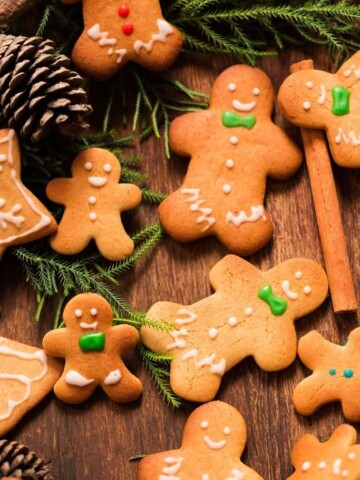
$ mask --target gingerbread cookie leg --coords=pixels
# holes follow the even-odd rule
[[[75,223],[71,217],[67,218],[66,212],[56,233],[50,238],[50,244],[53,249],[57,252],[61,254],[68,255],[74,255],[79,253],[87,247],[90,242],[91,238],[88,234],[80,235],[79,228],[78,230],[79,224]]]
[[[311,376],[302,381],[294,390],[293,401],[297,412],[305,416],[309,416],[316,412],[321,406],[338,400],[338,394],[329,390],[327,385],[323,385],[319,384],[319,379],[315,378]]]
[[[122,225],[119,225],[115,235],[114,233],[110,238],[108,231],[104,230],[100,230],[96,235],[94,239],[99,251],[101,255],[109,260],[114,261],[118,261],[122,260],[130,255],[134,250],[134,243],[131,239],[126,233]]]
[[[126,378],[122,382],[122,378],[124,375],[123,368],[119,368],[109,373],[109,374],[102,384],[102,388],[107,395],[113,400],[119,403],[126,403],[131,402],[137,400],[140,396],[142,392],[142,385],[139,379],[133,375],[128,371],[126,371]],[[120,380],[117,380],[119,376],[120,376]]]
[[[87,378],[79,372],[74,370],[70,370],[65,374],[64,374],[56,384],[54,388],[54,392],[57,397],[61,400],[67,403],[72,404],[77,404],[81,403],[85,401],[91,396],[95,389],[96,385],[93,379],[89,379]]]

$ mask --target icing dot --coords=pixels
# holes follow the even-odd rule
[[[247,316],[251,316],[253,312],[253,309],[251,307],[247,307],[245,310],[245,315]]]
[[[237,136],[231,136],[230,139],[230,143],[233,145],[237,145],[239,142],[239,140]]]
[[[119,8],[118,9],[118,15],[123,18],[129,17],[128,16],[130,12],[130,7],[128,5],[124,4],[122,6],[121,4]]]
[[[228,87],[229,91],[234,92],[236,91],[236,84],[234,83],[230,83]]]
[[[210,480],[210,478],[208,474],[203,474],[201,478],[201,480]]]
[[[130,35],[134,32],[134,28],[133,24],[129,23],[124,23],[121,28],[122,28],[122,32],[126,35]]]
[[[305,461],[302,465],[302,471],[304,472],[308,471],[311,467],[311,463],[309,461]]]
[[[334,375],[336,374],[336,369],[332,368],[330,369],[329,370],[329,374],[333,376]]]
[[[96,197],[94,196],[90,196],[88,200],[90,204],[94,205],[95,203],[96,205]]]
[[[224,184],[222,189],[224,190],[222,191],[226,194],[230,193],[232,189],[231,185],[227,184]]]
[[[226,162],[226,166],[228,169],[232,169],[233,168],[235,164],[233,160],[232,159],[228,159]]]
[[[306,110],[310,110],[311,106],[311,103],[307,101],[303,103],[303,108]]]
[[[230,317],[228,320],[228,324],[233,327],[234,326],[236,326],[238,322],[237,318],[235,317]]]
[[[74,311],[76,317],[78,318],[82,317],[83,312],[82,311],[81,309],[76,309],[75,312]]]
[[[228,427],[225,427],[223,430],[224,435],[230,435],[231,431],[232,430]]]
[[[103,165],[103,169],[106,173],[110,173],[112,170],[112,166],[109,164],[105,164]]]
[[[208,428],[209,425],[207,421],[202,421],[200,425],[202,429],[204,429]]]
[[[352,460],[356,458],[356,454],[354,452],[350,452],[348,455],[348,459]]]
[[[114,49],[110,48],[108,50],[108,54],[109,56],[113,55],[114,51]]]
[[[312,290],[310,286],[305,286],[304,288],[304,292],[306,295],[310,294]]]
[[[260,94],[260,89],[256,87],[253,89],[253,93],[256,97],[257,96]]]
[[[349,471],[347,470],[343,470],[341,474],[342,477],[347,477],[349,473]]]
[[[301,279],[302,277],[302,273],[301,271],[297,271],[295,274],[295,278],[297,279]]]
[[[309,81],[307,82],[306,83],[306,87],[310,89],[313,88],[313,82]]]
[[[96,316],[98,312],[96,308],[91,308],[90,313],[92,316]]]
[[[90,171],[92,169],[93,165],[91,162],[86,162],[84,166],[84,168],[88,171]]]
[[[347,378],[352,378],[354,374],[353,370],[349,369],[345,369],[343,373],[344,377]]]
[[[89,215],[89,219],[92,221],[95,221],[97,218],[97,216],[95,212],[91,212]]]
[[[320,463],[319,461],[318,467],[321,471],[322,470],[326,468],[326,463],[325,461],[321,461]]]
[[[351,75],[352,71],[353,70],[348,69],[350,70],[346,70],[344,73],[344,76],[347,77],[349,77]]]
[[[214,328],[210,328],[212,329],[209,329],[208,334],[210,338],[211,339],[215,339],[217,337],[218,333],[218,329]]]

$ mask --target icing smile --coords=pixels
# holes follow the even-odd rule
[[[203,439],[209,448],[214,449],[221,449],[226,445],[226,441],[224,440],[223,440],[216,442],[212,440],[211,440],[209,436],[204,436]]]
[[[232,105],[235,110],[242,112],[248,112],[252,111],[255,107],[256,105],[256,101],[255,101],[248,103],[243,103],[237,100],[233,100]]]
[[[103,177],[99,177],[91,176],[93,177],[88,177],[88,181],[90,184],[91,185],[95,187],[100,187],[104,186],[107,182],[107,179]]]
[[[80,327],[83,329],[91,329],[95,330],[97,328],[98,324],[98,322],[96,321],[92,323],[81,322],[80,325]]]

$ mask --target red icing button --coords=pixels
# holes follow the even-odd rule
[[[122,30],[125,35],[129,35],[133,33],[134,29],[134,28],[133,24],[129,23],[124,23],[122,26]]]
[[[128,5],[124,4],[118,8],[118,15],[123,18],[129,17],[128,16],[130,12],[130,7]]]

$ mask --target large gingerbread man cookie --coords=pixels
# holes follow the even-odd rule
[[[279,103],[283,112],[291,122],[301,127],[325,130],[333,158],[339,166],[351,168],[360,167],[360,131],[359,122],[360,116],[359,112],[360,100],[360,52],[357,52],[334,74],[318,70],[304,70],[294,73],[287,78],[282,85],[279,92]]]
[[[261,476],[239,460],[245,447],[247,434],[245,421],[239,412],[233,407],[223,402],[211,402],[196,409],[190,416],[185,426],[182,444],[179,449],[167,451],[147,456],[139,464],[137,480],[213,480],[217,479],[226,480],[262,480]]]
[[[242,256],[252,254],[266,244],[271,238],[273,231],[271,220],[264,207],[264,200],[267,176],[281,181],[294,174],[301,162],[301,152],[286,134],[271,121],[271,114],[274,104],[273,88],[269,78],[259,69],[244,65],[238,65],[225,70],[218,78],[213,86],[209,110],[183,115],[173,121],[170,131],[171,149],[178,155],[192,157],[183,184],[160,205],[159,212],[161,222],[168,234],[176,240],[182,242],[188,242],[213,234],[232,252]]]
[[[13,245],[17,245],[32,241],[49,235],[55,231],[57,227],[56,221],[44,206],[40,202],[23,184],[20,177],[21,169],[21,160],[19,144],[15,131],[11,129],[4,129],[0,131],[0,260],[7,247]]]
[[[136,400],[142,394],[142,385],[138,378],[131,374],[120,357],[126,352],[132,350],[137,346],[139,336],[136,329],[128,325],[112,326],[113,312],[108,302],[97,294],[86,293],[74,297],[65,308],[63,316],[66,328],[59,329],[48,332],[43,339],[43,348],[48,355],[65,358],[65,366],[62,376],[56,384],[54,390],[57,397],[65,402],[72,404],[80,403],[86,400],[99,385],[113,401],[124,403]]]
[[[247,356],[253,356],[257,364],[266,371],[274,371],[286,368],[295,359],[297,343],[294,321],[312,311],[324,301],[328,287],[326,275],[322,268],[313,261],[305,259],[292,259],[282,263],[264,273],[246,261],[233,255],[228,255],[215,265],[210,273],[210,281],[215,291],[214,294],[190,306],[167,302],[158,302],[148,311],[147,318],[168,323],[174,327],[171,331],[159,331],[146,327],[141,328],[141,341],[154,352],[172,354],[170,378],[171,387],[176,394],[191,401],[205,402],[214,398],[220,386],[222,375]]]
[[[323,338],[321,334],[315,331],[310,332],[299,340],[298,353],[301,360],[314,373],[299,383],[295,389],[293,399],[296,410],[303,415],[312,415],[320,406],[340,400],[343,411],[344,417],[351,422],[360,422],[360,370],[356,370],[360,363],[360,326],[350,333],[347,343],[343,346],[332,343]]]
[[[310,434],[306,434],[298,440],[292,452],[292,461],[295,471],[287,480],[333,480],[336,478],[350,480],[357,480],[360,476],[360,445],[356,444],[357,432],[351,425],[343,424],[336,428],[329,439],[324,442],[319,442],[316,437]]]
[[[77,67],[84,73],[97,79],[104,80],[112,76],[130,60],[150,70],[157,71],[163,71],[170,67],[177,57],[181,49],[183,42],[182,36],[178,30],[164,19],[161,10],[159,0],[83,0],[84,32],[76,43],[72,53],[72,59]],[[76,3],[80,0],[61,0],[67,4]]]
[[[79,254],[90,242],[94,240],[102,256],[113,261],[119,261],[130,255],[134,249],[134,243],[125,231],[121,221],[120,212],[136,207],[141,202],[141,190],[134,184],[119,184],[121,173],[121,166],[116,157],[109,151],[97,148],[93,148],[84,151],[77,156],[72,165],[72,179],[61,178],[52,180],[47,186],[46,193],[50,200],[65,206],[65,211],[56,233],[50,238],[50,244],[55,251],[67,255]]]

